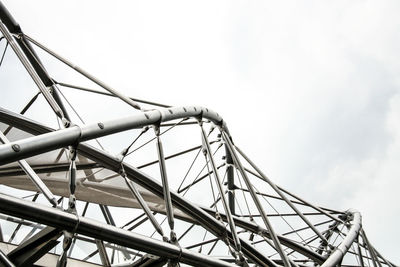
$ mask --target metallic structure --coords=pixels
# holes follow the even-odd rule
[[[256,166],[234,142],[222,117],[207,108],[197,107],[174,107],[127,97],[73,64],[27,35],[0,2],[0,43],[1,55],[0,72],[5,72],[7,58],[14,57],[31,77],[39,91],[32,85],[32,96],[20,113],[0,107],[0,226],[0,266],[30,266],[34,264],[42,266],[177,266],[181,265],[208,266],[396,266],[381,255],[370,243],[363,229],[360,213],[354,210],[338,211],[314,205],[275,184]],[[126,105],[129,111],[125,117],[85,124],[66,96],[72,90],[83,97],[92,94],[104,98],[107,106],[114,101],[119,105]],[[51,56],[79,74],[100,89],[92,89],[63,82],[47,69],[39,57],[39,52]],[[120,153],[111,152],[102,147],[106,141]],[[12,88],[2,84],[2,96],[10,97],[3,91]],[[35,105],[42,108],[28,115]],[[58,123],[58,127],[49,126],[49,122]]]

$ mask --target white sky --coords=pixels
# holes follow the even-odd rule
[[[387,258],[398,263],[400,210],[398,193],[400,169],[400,1],[141,1],[27,1],[5,0],[3,2],[21,25],[25,32],[119,90],[130,96],[175,105],[200,105],[214,109],[225,118],[235,142],[277,183],[312,202],[338,209],[356,208],[363,214],[363,225],[372,243]]]

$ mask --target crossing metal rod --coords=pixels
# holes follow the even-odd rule
[[[229,207],[226,199],[221,180],[219,176],[218,170],[215,163],[212,151],[211,150],[207,136],[203,127],[202,123],[200,123],[201,133],[204,146],[205,149],[207,154],[213,171],[213,175],[223,204],[225,212],[226,213],[229,225],[234,238],[233,237],[234,243],[236,248],[239,253],[241,252],[241,246],[237,233],[235,224]],[[208,164],[207,161],[206,164]]]
[[[144,200],[140,193],[136,187],[131,181],[126,178],[126,174],[125,173],[124,178],[125,182],[135,198],[136,198],[139,203],[139,204],[150,220],[157,232],[164,238],[164,233],[160,225],[155,218],[147,204]]]
[[[285,193],[298,200],[299,201],[297,204],[308,206],[312,208],[329,217],[339,223],[343,223],[343,221],[342,220],[335,217],[327,212],[327,211],[336,212],[334,213],[344,214],[344,212],[341,212],[328,209],[324,208],[321,208],[314,205],[294,194],[281,187],[277,185],[277,188]],[[261,175],[246,168],[245,169],[245,170],[261,180],[265,180],[264,179]],[[238,147],[234,146],[240,154],[244,157],[246,156],[240,152],[242,151],[238,148]],[[294,202],[293,200],[292,203]]]
[[[57,59],[76,71],[90,80],[106,90],[128,104],[136,109],[141,110],[141,108],[139,104],[138,104],[130,98],[119,92],[105,83],[100,80],[87,72],[78,66],[75,65],[69,61],[48,48],[38,42],[32,38],[26,35],[24,35],[27,40],[28,40]]]
[[[374,267],[381,267],[380,261],[378,259],[374,249],[371,245],[363,229],[361,229],[361,234],[371,256]]]
[[[15,41],[15,40],[11,35],[8,30],[2,22],[0,22],[0,30],[5,37],[12,48],[21,62],[40,90],[48,103],[59,118],[64,119],[65,117],[63,112],[51,94],[49,90],[43,82],[21,49]]]
[[[240,149],[235,146],[236,149],[249,164],[260,174],[263,178],[273,189],[294,211],[294,212],[298,214],[301,218],[314,232],[316,234],[321,238],[326,245],[328,242],[326,239],[320,232],[304,215],[282,192],[260,169],[243,153]]]
[[[389,261],[386,259],[374,248],[374,250],[378,257],[379,256],[388,266],[393,267],[394,267],[394,264]]]
[[[23,159],[18,161],[18,163],[23,170],[28,176],[35,185],[43,194],[50,203],[55,207],[57,206],[57,201],[55,197],[50,190],[43,182],[40,178],[25,160],[24,161]],[[0,141],[4,143],[5,144],[9,144],[10,142],[6,136],[0,130]]]
[[[154,239],[109,225],[101,223],[90,218],[75,215],[61,210],[48,207],[10,196],[4,194],[0,194],[0,212],[6,214],[41,223],[57,228],[64,229],[67,231],[74,231],[78,234],[113,243],[119,245],[146,252],[155,255],[172,259],[180,259],[181,262],[196,266],[200,265],[207,266],[216,266],[227,267],[232,265],[223,261],[182,248],[180,248],[172,244]]]
[[[233,161],[235,165],[238,169],[243,179],[258,210],[268,230],[269,230],[276,249],[280,255],[285,267],[290,267],[291,265],[287,256],[283,250],[281,245],[273,228],[266,214],[250,181],[238,157],[237,156],[232,143],[229,137],[226,132],[221,129],[222,136],[231,154]]]
[[[111,266],[110,262],[108,258],[105,246],[103,241],[98,239],[95,240],[96,246],[97,246],[101,261],[103,266],[107,267]]]

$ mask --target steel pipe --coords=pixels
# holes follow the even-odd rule
[[[358,235],[361,229],[361,215],[358,211],[352,210],[348,210],[347,212],[348,216],[351,216],[351,221],[349,221],[350,227],[349,231],[346,236],[342,241],[335,249],[333,252],[326,260],[321,266],[322,267],[328,267],[335,266],[340,263],[344,256],[347,252],[355,240],[357,240]]]

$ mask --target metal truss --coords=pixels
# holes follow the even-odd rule
[[[24,33],[0,1],[0,43],[1,55],[0,72],[5,70],[4,63],[12,55],[21,63],[38,89],[20,113],[0,106],[0,266],[28,266],[32,265],[67,266],[72,260],[79,261],[81,266],[178,266],[182,265],[207,266],[396,266],[381,255],[370,243],[362,227],[361,214],[355,210],[339,211],[314,205],[277,185],[260,170],[233,141],[226,123],[218,113],[206,108],[194,106],[176,107],[128,97],[83,70]],[[86,124],[66,96],[72,89],[77,94],[92,94],[104,98],[106,106],[111,99],[127,105],[129,112],[126,117],[107,120],[100,118],[96,123]],[[66,68],[71,68],[100,89],[94,89],[55,80],[39,57],[34,47],[63,63]],[[35,120],[26,114],[43,99],[41,106],[50,107],[50,113],[43,112]],[[120,153],[108,152],[102,145],[112,136],[121,136],[111,144],[122,149]],[[50,127],[47,122],[52,115],[59,127]]]

